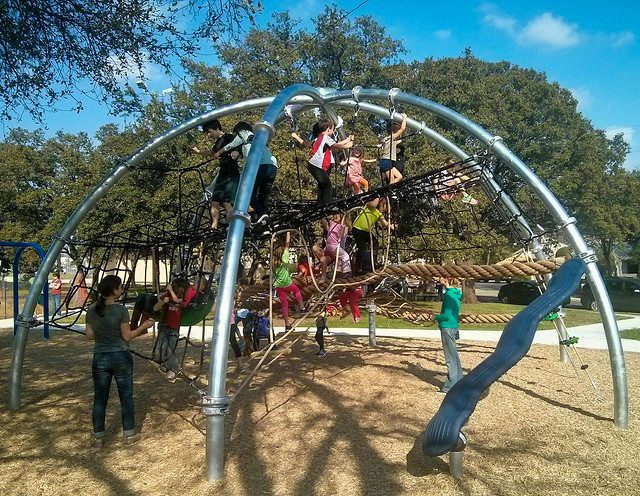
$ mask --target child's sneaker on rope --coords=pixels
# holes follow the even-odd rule
[[[478,201],[471,196],[470,194],[466,193],[464,193],[462,198],[462,202],[466,204],[468,204],[474,206],[478,204]]]

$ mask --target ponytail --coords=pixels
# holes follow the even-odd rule
[[[106,275],[100,282],[97,287],[98,293],[98,299],[95,308],[96,313],[101,317],[104,317],[105,303],[105,298],[110,296],[114,294],[115,290],[120,287],[122,283],[122,279],[118,276],[114,275]]]

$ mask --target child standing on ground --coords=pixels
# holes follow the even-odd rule
[[[159,354],[159,364],[166,364],[167,371],[166,378],[174,383],[178,369],[178,360],[175,352],[179,338],[181,313],[184,293],[182,288],[177,281],[172,281],[172,283],[166,286],[165,291],[158,295],[158,300],[153,309],[154,312],[163,311],[163,315],[158,327],[158,335],[156,344]]]
[[[334,129],[335,125],[331,118],[326,118],[318,122],[317,130],[319,133],[311,147],[311,154],[307,166],[308,170],[317,183],[317,201],[320,205],[332,202],[332,187],[329,173],[331,168],[335,161],[332,150],[341,149],[350,149],[353,145],[353,135],[337,143],[333,138]],[[292,135],[303,147],[307,143],[294,133]]]
[[[447,368],[447,380],[443,385],[440,391],[442,393],[447,393],[453,385],[459,381],[463,376],[463,372],[456,344],[456,341],[459,337],[459,315],[462,296],[462,292],[458,288],[450,286],[449,280],[445,278],[441,278],[439,282],[446,288],[443,299],[441,313],[434,316],[434,318],[438,324],[441,335],[444,356]]]
[[[367,192],[369,185],[367,180],[363,176],[363,171],[362,169],[363,163],[373,163],[377,160],[364,158],[365,154],[364,147],[361,145],[356,145],[353,148],[347,162],[347,171],[345,184],[353,189],[354,195],[360,194],[363,191]]]
[[[285,243],[276,247],[273,252],[272,266],[275,267],[273,286],[276,290],[279,301],[280,300],[283,318],[285,323],[285,330],[289,330],[292,328],[289,317],[289,309],[287,297],[288,293],[292,293],[298,305],[299,312],[303,314],[304,308],[304,304],[300,290],[292,280],[291,276],[291,272],[295,270],[296,266],[290,263],[289,247],[291,239],[290,231],[286,235]]]
[[[317,330],[315,335],[315,339],[320,348],[320,350],[315,354],[319,356],[323,356],[327,353],[324,347],[324,332],[325,328],[329,333],[329,328],[327,324],[326,315],[326,311],[324,310],[316,317],[316,324]]]

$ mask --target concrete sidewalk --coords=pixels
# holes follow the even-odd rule
[[[568,328],[568,335],[578,337],[578,342],[575,346],[580,348],[599,349],[607,349],[606,340],[602,324],[599,323]],[[376,329],[376,337],[427,339],[440,339],[440,332],[436,329]],[[497,342],[503,332],[498,331],[460,330],[460,339],[467,341]],[[558,345],[558,338],[556,330],[540,330],[535,333],[534,344]],[[368,336],[368,328],[345,328],[332,327],[330,333],[338,335],[361,336]],[[635,316],[631,318],[617,321],[620,330],[640,328],[640,316]],[[640,352],[640,340],[622,339],[623,351],[628,352]],[[192,329],[192,338],[199,339],[202,335],[202,328],[197,326]],[[0,328],[11,328],[13,324],[13,319],[0,320]],[[205,339],[210,341],[212,334],[212,326],[205,326]],[[284,327],[275,327],[276,333],[284,332]],[[181,334],[185,336],[189,328],[181,328]],[[78,325],[73,327],[84,331],[84,325]],[[311,327],[309,333],[315,333],[315,327]]]

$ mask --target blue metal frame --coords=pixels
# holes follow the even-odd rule
[[[18,279],[19,269],[19,262],[23,251],[27,248],[33,248],[40,256],[43,261],[46,254],[44,249],[38,243],[28,242],[0,241],[0,247],[12,247],[17,248],[13,262],[13,304],[14,326],[14,336],[17,331],[17,321],[21,317],[19,313],[19,283]],[[43,303],[44,313],[44,338],[49,339],[49,302],[48,285],[43,285],[43,295],[44,299]]]

